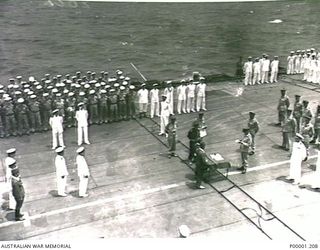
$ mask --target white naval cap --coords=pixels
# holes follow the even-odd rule
[[[60,93],[56,93],[56,97],[61,97],[63,95]]]
[[[28,88],[26,88],[26,90],[25,88],[23,92],[26,93],[30,92],[31,90]]]
[[[11,154],[16,152],[16,148],[11,148],[6,151],[7,154]]]
[[[63,93],[66,94],[70,93],[69,92],[69,90],[68,89],[64,89]]]
[[[129,88],[130,89],[132,90],[136,88],[135,87],[134,85],[130,85]]]
[[[19,95],[23,93],[20,91],[15,91],[14,93],[15,95]],[[28,92],[29,92],[29,91],[28,90]]]
[[[106,84],[106,82],[101,82],[100,84],[101,86],[105,86]]]
[[[179,228],[179,233],[181,237],[186,238],[190,236],[190,231],[189,227],[185,225],[181,225]]]
[[[82,103],[81,101],[80,104],[79,102],[77,106],[79,107],[84,105],[83,101]]]
[[[59,109],[56,109],[51,112],[54,114],[59,112]]]
[[[9,101],[13,99],[9,96],[7,96],[3,98],[5,99],[3,100],[8,101]]]
[[[24,101],[24,99],[22,98],[20,98],[16,101],[19,103],[23,103]]]
[[[90,95],[95,94],[95,90],[90,90],[89,93]]]
[[[120,70],[115,71],[117,72],[117,75],[122,75],[123,72]]]
[[[33,91],[29,91],[28,93],[27,91],[27,95],[31,95],[30,96],[34,94],[34,92]]]
[[[107,91],[103,89],[99,91],[101,92],[99,93],[103,94],[107,93]]]
[[[42,87],[43,86],[39,85],[35,88],[38,90],[42,89]]]
[[[15,164],[16,162],[17,161],[13,158],[9,157],[8,159],[7,157],[6,163],[9,167]]]
[[[130,77],[125,77],[125,81],[130,81]]]
[[[85,84],[84,87],[86,89],[90,88],[90,85],[89,84]]]
[[[19,87],[20,86],[16,84],[14,85],[13,86],[14,89],[18,89]]]
[[[73,92],[69,92],[68,95],[68,96],[72,97],[70,96],[74,96],[74,93]]]
[[[76,151],[78,154],[84,151],[86,149],[83,147],[79,147]]]
[[[81,91],[79,94],[79,96],[84,96],[85,94],[85,92]]]
[[[36,79],[32,76],[29,77],[29,82],[34,82],[35,80]]]
[[[52,90],[53,93],[58,93],[58,89],[55,88],[53,89]]]
[[[96,88],[101,87],[101,84],[100,83],[96,83],[95,86]]]
[[[119,78],[120,80],[124,80],[125,78],[122,74]]]
[[[115,87],[119,87],[121,85],[119,83],[115,83],[114,86]]]
[[[123,81],[122,84],[124,86],[128,85],[128,82],[127,81]]]
[[[109,85],[105,85],[105,89],[108,89],[112,87]]]
[[[62,147],[58,147],[55,151],[56,153],[60,153],[64,151],[64,148]]]
[[[33,95],[30,96],[31,99],[35,99],[37,96],[33,94]]]
[[[43,93],[43,97],[49,96],[49,93]]]
[[[120,86],[120,90],[125,90],[125,87],[124,86]]]

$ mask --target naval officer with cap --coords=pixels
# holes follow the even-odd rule
[[[88,165],[84,156],[85,154],[85,148],[83,147],[79,147],[81,148],[78,148],[76,152],[77,152],[76,160],[78,176],[79,178],[79,197],[83,198],[88,196],[87,191],[88,182],[90,174],[89,170]]]
[[[60,116],[59,111],[60,110],[56,109],[52,111],[52,117],[50,117],[49,122],[50,125],[52,129],[53,143],[52,149],[56,149],[58,145],[62,147],[65,147],[63,139],[63,119],[61,115]],[[58,136],[58,141],[57,139]]]
[[[243,131],[244,135],[243,139],[239,140],[236,140],[236,142],[240,144],[240,150],[241,154],[242,166],[237,170],[241,170],[243,175],[244,173],[245,175],[248,166],[248,162],[249,148],[250,148],[252,143],[252,139],[249,128],[245,128],[241,131]]]
[[[248,58],[248,61],[244,63],[243,69],[245,77],[244,81],[244,85],[252,85],[252,77],[253,67],[252,58],[250,55]]]
[[[64,148],[62,147],[58,147],[55,151],[57,154],[55,158],[55,162],[56,172],[57,183],[58,195],[63,197],[67,196],[66,191],[65,193],[67,183],[67,179],[68,173],[66,163],[64,156]]]
[[[16,150],[15,148],[11,148],[6,151],[7,155],[7,156],[4,161],[6,169],[6,182],[8,186],[9,192],[9,204],[8,208],[12,210],[15,209],[16,203],[11,191],[12,191],[12,187],[11,180],[12,175],[10,166],[9,166],[13,159],[15,158]]]
[[[78,135],[78,145],[80,146],[83,142],[83,140],[86,144],[90,144],[89,140],[88,139],[88,113],[86,109],[84,109],[84,102],[83,104],[82,102],[78,104],[79,109],[76,113],[77,127],[79,128],[77,129]]]

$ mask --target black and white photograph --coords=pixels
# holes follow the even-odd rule
[[[0,0],[0,248],[7,249],[43,248],[77,249],[81,242],[97,242],[103,250],[110,240],[150,239],[162,242],[174,240],[176,247],[194,242],[208,241],[203,247],[226,249],[226,243],[247,250],[252,242],[259,248],[281,242],[281,246],[288,249],[306,248],[318,249],[320,242],[320,26],[320,1],[178,1],[30,0]]]

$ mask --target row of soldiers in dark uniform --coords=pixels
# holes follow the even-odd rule
[[[136,95],[135,86],[130,84],[130,78],[124,76],[122,71],[116,70],[116,77],[108,78],[108,72],[101,72],[101,76],[97,78],[96,73],[88,71],[86,75],[81,75],[81,72],[77,72],[75,76],[66,75],[63,80],[61,75],[52,78],[49,73],[39,82],[33,77],[29,77],[28,81],[23,81],[21,75],[15,79],[11,79],[7,86],[0,85],[0,137],[4,137],[13,136],[45,131],[49,129],[49,119],[52,114],[52,110],[58,109],[60,113],[64,118],[64,127],[72,127],[76,125],[75,114],[78,103],[84,103],[89,113],[89,124],[100,124],[134,118],[136,113],[135,106],[135,101]]]
[[[279,122],[277,125],[282,125],[283,140],[282,147],[287,150],[291,150],[291,145],[295,134],[298,133],[304,137],[303,142],[308,150],[310,143],[320,144],[320,105],[318,105],[314,116],[313,113],[309,106],[309,101],[305,100],[301,101],[301,95],[295,95],[295,101],[293,105],[293,109],[289,109],[290,103],[289,98],[286,94],[286,89],[281,89],[281,95],[278,106],[278,112]]]

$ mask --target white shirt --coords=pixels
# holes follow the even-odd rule
[[[10,160],[12,157],[7,156],[4,161],[6,169],[6,177],[8,182],[11,176],[12,176],[11,171],[11,169],[8,165],[9,158]]]
[[[168,116],[168,118],[170,114],[170,110],[169,103],[166,101],[161,101],[160,105],[161,107],[161,116]]]
[[[59,116],[55,116],[51,117],[50,116],[49,123],[53,131],[63,132],[63,117],[58,115]]]
[[[57,155],[55,159],[56,174],[57,176],[58,177],[69,175],[68,174],[65,158],[63,156],[59,155]]]
[[[206,84],[204,83],[200,83],[199,85],[198,83],[197,90],[197,96],[205,96],[205,94]]]
[[[170,103],[173,102],[173,94],[174,90],[173,87],[167,88],[169,87],[165,88],[163,93],[166,97],[167,95],[167,99],[166,101]]]
[[[271,63],[271,68],[273,71],[278,70],[279,66],[279,60],[273,60]]]
[[[256,73],[260,73],[260,63],[259,62],[255,62],[254,64],[253,62],[253,72]]]
[[[140,89],[137,93],[138,99],[138,103],[148,103],[148,90],[146,89]]]
[[[150,92],[150,98],[151,102],[159,102],[159,89],[151,89]]]
[[[88,176],[90,175],[88,166],[86,161],[84,157],[83,156],[78,154],[76,158],[77,170],[79,178],[80,177]]]
[[[195,96],[195,85],[193,84],[189,84],[187,87],[187,97],[190,97],[188,98],[193,97]]]
[[[78,127],[83,127],[88,126],[88,114],[87,110],[83,109],[81,110],[76,111],[76,118],[78,123]]]
[[[262,70],[265,71],[269,71],[270,64],[270,60],[269,59],[265,59],[262,63]]]
[[[178,100],[185,100],[186,98],[186,88],[188,88],[184,85],[181,85],[177,87],[177,90]]]
[[[245,61],[244,68],[244,72],[247,73],[251,73],[252,71],[252,64],[253,66],[252,61],[247,61],[246,63]]]

